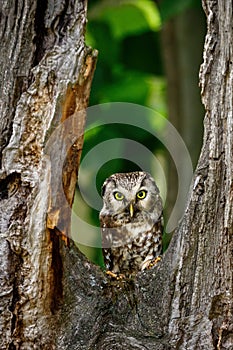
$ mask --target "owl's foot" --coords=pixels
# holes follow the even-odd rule
[[[162,258],[160,257],[162,256],[159,256],[154,259],[155,260],[150,261],[149,265],[148,265],[147,269],[150,269],[158,264],[159,260],[160,262]]]
[[[141,265],[141,270],[143,270],[150,269],[156,265],[157,265],[158,262],[161,261],[162,258],[160,256],[156,257],[157,258],[150,260],[152,259],[149,259],[143,262],[142,267]]]
[[[117,280],[122,280],[126,277],[125,276],[124,274],[119,274],[113,273],[113,272],[108,270],[107,272],[106,270],[106,274],[111,277]]]

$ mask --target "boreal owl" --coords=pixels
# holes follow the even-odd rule
[[[150,174],[142,171],[137,172],[123,173],[116,173],[107,178],[102,187],[103,207],[100,212],[100,222],[102,234],[102,243],[104,260],[106,268],[113,275],[121,274],[127,276],[133,276],[151,265],[161,253],[162,249],[162,201],[157,187],[154,180]]]

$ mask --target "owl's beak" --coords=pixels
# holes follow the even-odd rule
[[[133,217],[134,211],[133,203],[130,203],[129,209],[130,213],[130,217]]]

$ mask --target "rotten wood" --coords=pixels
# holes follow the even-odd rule
[[[62,298],[62,261],[58,250],[59,236],[61,232],[67,244],[69,232],[70,212],[67,208],[72,204],[83,139],[85,115],[96,58],[96,52],[85,46],[84,40],[87,6],[86,1],[42,1],[30,0],[29,2],[21,1],[2,1],[0,35],[3,49],[0,60],[1,66],[0,80],[1,92],[1,113],[0,128],[1,132],[0,153],[1,157],[0,184],[0,227],[1,231],[0,252],[1,267],[0,274],[1,288],[0,309],[1,349],[51,349],[55,348],[55,328],[51,320]],[[64,145],[67,137],[65,128],[61,128],[61,142],[53,136],[54,131],[70,117],[73,122],[73,144],[67,153]],[[62,191],[67,201],[59,202],[58,196]],[[68,225],[62,229],[64,220]],[[52,137],[54,145],[48,143]],[[58,182],[56,178],[61,174]]]

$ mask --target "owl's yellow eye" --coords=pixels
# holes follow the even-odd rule
[[[145,198],[147,194],[147,191],[143,190],[140,190],[137,194],[137,198],[141,200]]]
[[[119,201],[122,201],[124,199],[124,195],[120,192],[115,192],[114,195],[115,199]]]

